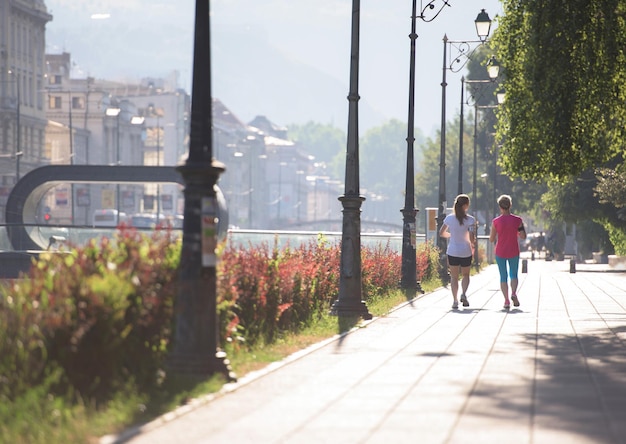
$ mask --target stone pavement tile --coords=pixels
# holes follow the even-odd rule
[[[626,423],[623,419],[626,415],[622,414],[617,418],[616,418],[611,422],[610,429],[611,436],[614,437],[613,440],[614,443],[622,444],[626,443]]]
[[[459,390],[451,393],[440,390],[432,390],[429,394],[422,391],[412,391],[406,399],[401,399],[390,414],[397,415],[406,414],[416,416],[420,416],[426,413],[440,416],[457,415],[465,403],[467,398],[467,393]]]
[[[462,443],[552,443],[621,442],[626,397],[620,387],[626,387],[626,355],[620,333],[626,331],[626,291],[618,288],[626,279],[609,279],[596,286],[595,280],[557,270],[556,264],[532,264],[529,274],[520,276],[520,310],[501,311],[502,299],[494,266],[472,279],[469,310],[451,311],[449,288],[432,292],[359,329],[227,394],[130,443],[210,443],[214,444],[281,443]],[[606,319],[613,319],[613,330],[608,329]],[[610,301],[619,296],[623,301],[619,304]],[[611,291],[618,296],[606,296]]]
[[[553,444],[557,443],[580,444],[618,444],[621,442],[615,440],[610,434],[606,433],[597,434],[593,433],[584,433],[579,430],[570,430],[566,428],[559,428],[557,424],[557,428],[553,428],[549,426],[538,428],[533,430],[532,439],[532,444]]]
[[[490,367],[488,368],[490,369],[481,371],[479,384],[477,385],[476,389],[483,389],[480,385],[485,384],[489,386],[484,390],[500,387],[509,387],[519,385],[520,379],[524,379],[530,380],[531,376],[530,374],[523,374],[521,375],[517,372],[510,371],[508,368],[497,370]]]
[[[468,414],[464,414],[453,430],[449,439],[445,443],[454,444],[465,444],[469,443],[492,444],[499,444],[503,443],[512,444],[525,444],[532,442],[530,438],[530,430],[527,418],[522,417],[514,418],[508,418],[496,413],[495,415],[491,416]]]
[[[287,444],[353,444],[363,442],[366,438],[366,434],[363,427],[357,426],[351,427],[334,427],[330,429],[311,429],[301,430],[295,435],[288,436],[276,441],[269,441],[266,443]],[[267,444],[258,440],[250,442],[250,444]],[[222,444],[240,444],[234,441],[229,442],[225,442]]]
[[[376,427],[362,443],[372,444],[381,443],[385,444],[396,443],[420,443],[429,444],[444,443],[452,428],[456,419],[456,414],[444,414],[425,411],[413,412],[409,412],[397,411],[386,418],[384,422]]]
[[[395,429],[387,430],[383,433],[376,433],[363,442],[369,444],[388,444],[392,443],[396,444],[405,443],[414,443],[429,444],[446,443],[445,438],[442,438],[443,431],[431,429],[421,429],[417,433],[411,430]]]
[[[621,443],[620,438],[614,435],[613,431],[609,428],[604,416],[600,412],[590,410],[574,411],[568,410],[556,411],[549,413],[537,413],[534,418],[533,434],[536,442],[549,442],[550,438],[559,440],[552,442],[566,442]]]

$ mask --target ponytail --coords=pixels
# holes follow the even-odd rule
[[[463,207],[471,202],[470,201],[469,196],[465,194],[461,194],[456,197],[454,204],[454,210],[455,216],[458,220],[460,225],[463,225],[465,219],[467,219],[467,216]]]

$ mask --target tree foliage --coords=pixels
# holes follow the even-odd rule
[[[498,135],[503,142],[501,164],[510,174],[545,181],[548,177],[563,181],[587,169],[601,165],[625,152],[626,128],[626,54],[626,2],[611,0],[503,0],[504,12],[493,40],[496,46],[498,58],[506,69],[506,101],[499,114]]]
[[[405,189],[407,149],[407,127],[406,123],[396,119],[392,119],[379,126],[367,130],[359,139],[359,165],[360,183],[362,191],[367,191],[370,196],[374,194],[382,200],[389,202],[389,208],[393,208],[393,212],[400,219],[399,210],[403,202],[403,194]],[[301,145],[304,150],[314,155],[317,161],[324,162],[330,175],[342,181],[345,175],[346,157],[346,133],[330,125],[309,122],[303,125],[289,124],[289,138]],[[425,138],[417,127],[414,131],[415,140],[414,145],[416,164],[419,164],[420,152],[419,146]]]
[[[384,195],[393,199],[397,202],[397,209],[401,208],[406,181],[407,147],[407,124],[396,119],[392,119],[380,126],[370,129],[361,137],[359,149],[360,163],[361,185],[368,190]],[[420,131],[415,128],[414,152],[420,152],[417,148],[422,138]]]
[[[601,203],[605,203],[612,204],[619,208],[626,209],[626,165],[622,163],[621,165],[614,169],[608,168],[600,168],[596,170],[596,174],[598,181],[595,190]],[[624,220],[626,220],[626,215],[623,211],[619,213],[624,215]]]
[[[345,132],[330,124],[323,124],[310,121],[302,125],[296,124],[292,124],[288,125],[288,138],[302,146],[304,150],[314,155],[317,161],[329,164],[337,153],[345,149],[346,137]]]

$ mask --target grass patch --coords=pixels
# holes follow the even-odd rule
[[[126,388],[105,405],[99,406],[69,403],[70,395],[65,399],[48,395],[50,384],[54,383],[53,376],[49,384],[35,388],[25,396],[8,405],[0,403],[0,435],[3,441],[21,444],[97,443],[100,436],[119,433],[132,425],[148,422],[163,414],[171,411],[193,399],[219,392],[226,382],[224,375],[217,374],[206,380],[166,378],[160,388],[150,393],[138,393],[131,380]],[[234,372],[239,377],[263,368],[269,364],[283,359],[294,353],[358,325],[360,318],[342,324],[341,319],[326,313],[298,332],[284,334],[272,344],[258,344],[250,348],[242,344],[231,344],[226,351]],[[372,298],[366,305],[373,316],[383,316],[407,300],[403,290],[394,290],[384,296]],[[436,284],[421,284],[426,292],[437,286]]]

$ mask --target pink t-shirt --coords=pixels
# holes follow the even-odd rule
[[[496,256],[506,259],[518,256],[520,253],[518,237],[518,228],[522,225],[523,221],[521,217],[510,214],[508,215],[500,215],[492,221],[497,233],[497,237],[495,249]]]

